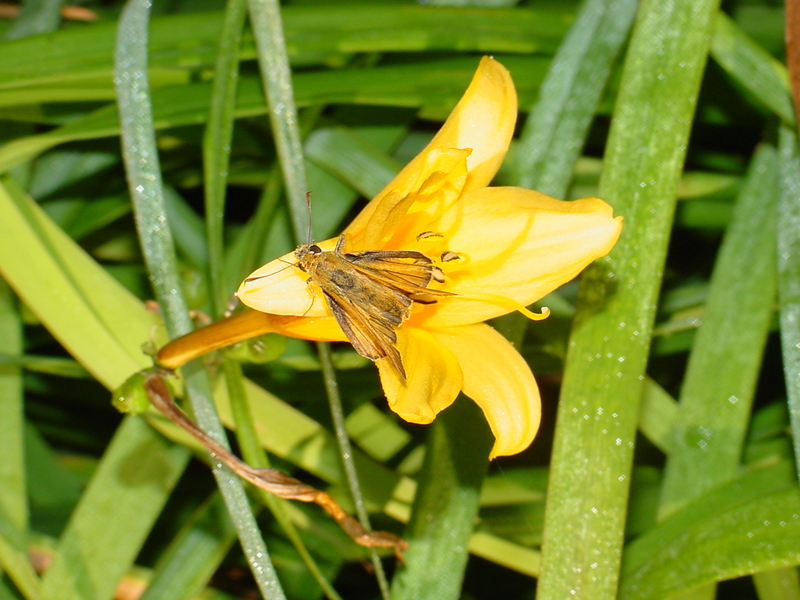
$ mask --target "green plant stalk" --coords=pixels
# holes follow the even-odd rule
[[[332,419],[346,480],[349,488],[359,522],[366,530],[371,531],[371,526],[364,500],[353,455],[353,450],[346,430],[344,413],[335,372],[331,357],[330,344],[325,342],[318,342],[317,344],[325,387],[331,412]],[[389,600],[389,585],[379,556],[376,549],[370,548],[370,557],[381,592],[384,600]]]
[[[270,122],[284,177],[285,187],[289,203],[289,212],[295,239],[300,242],[306,241],[311,230],[310,216],[306,202],[307,184],[300,132],[279,5],[276,0],[249,0],[250,15],[259,56],[259,63],[269,107]],[[334,420],[347,480],[361,524],[369,530],[370,525],[361,494],[351,450],[344,425],[343,411],[328,346],[320,343],[318,347],[329,401]],[[373,549],[369,552],[383,596],[388,598],[388,586],[377,551]],[[341,423],[336,426],[338,413]]]
[[[571,334],[558,415],[543,536],[543,565],[537,593],[540,600],[559,600],[569,597],[609,600],[615,597],[622,549],[636,426],[657,300],[681,172],[718,2],[714,0],[679,0],[669,3],[647,0],[641,4],[626,59],[600,185],[600,195],[626,220],[620,240],[609,256],[591,266],[583,276],[574,326]]]
[[[220,316],[225,308],[228,296],[225,269],[224,230],[225,197],[233,132],[242,32],[247,14],[247,0],[229,0],[221,32],[209,118],[203,139],[206,229],[209,252],[209,270],[212,293],[212,309],[215,316]],[[255,467],[268,466],[266,455],[258,443],[243,384],[241,366],[225,357],[223,366],[236,427],[237,439],[249,463]],[[288,520],[278,499],[262,490],[260,495],[282,526],[314,577],[330,598],[338,598],[335,591],[324,577],[300,538],[292,523]]]
[[[146,0],[129,0],[121,16],[117,46],[116,69],[122,132],[123,153],[136,220],[146,264],[170,336],[175,337],[189,332],[192,328],[186,305],[181,295],[177,261],[166,217],[147,77],[147,27],[150,3]],[[284,600],[284,596],[247,498],[241,481],[219,462],[213,461],[213,471],[240,539],[244,552],[262,595],[269,600]],[[218,442],[227,446],[226,435],[213,406],[207,374],[196,361],[183,368],[187,390],[198,424]]]
[[[222,365],[238,442],[245,462],[255,468],[270,468],[268,456],[259,441],[254,420],[250,409],[241,364],[237,361],[224,356]],[[303,542],[296,528],[286,513],[282,500],[259,488],[257,493],[276,519],[306,565],[309,571],[330,600],[341,600],[339,595],[326,578]]]
[[[429,429],[425,460],[419,479],[419,486],[412,509],[412,516],[405,533],[410,546],[405,555],[405,565],[394,578],[392,584],[392,600],[406,600],[424,598],[440,600],[456,600],[461,597],[464,572],[469,555],[468,546],[478,510],[480,490],[488,468],[488,457],[493,441],[493,437],[479,408],[471,400],[461,397],[438,416]]]
[[[306,194],[308,190],[302,151],[302,145],[291,77],[291,72],[285,42],[280,7],[277,0],[248,0],[250,18],[258,52],[259,65],[269,108],[269,116],[275,143],[282,169],[289,203],[292,226],[296,240],[306,240],[309,229],[310,219],[306,205]]]
[[[797,343],[800,339],[800,157],[798,152],[797,131],[785,127],[780,130],[780,155],[778,241],[778,283],[780,315],[781,341],[784,366],[784,372],[795,453],[800,474],[800,347]]]
[[[225,309],[227,300],[225,269],[224,228],[225,199],[234,123],[234,114],[239,68],[239,57],[243,29],[247,13],[247,0],[229,0],[225,12],[216,63],[211,105],[203,142],[205,209],[206,231],[209,256],[209,270],[212,310],[215,317],[219,317]]]

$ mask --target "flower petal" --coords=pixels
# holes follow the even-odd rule
[[[456,202],[462,194],[467,178],[467,159],[472,150],[454,149],[444,150],[435,149],[426,155],[426,163],[420,166],[420,180],[415,183],[412,191],[403,197],[394,192],[386,195],[376,204],[368,225],[361,233],[355,232],[349,226],[345,231],[352,240],[352,248],[369,250],[379,248],[401,249],[388,240],[397,236],[399,228],[401,240],[408,236],[404,233],[413,226],[421,218],[429,222],[432,217],[445,211]]]
[[[504,337],[486,324],[474,325],[433,330],[433,334],[440,343],[457,357],[463,373],[463,392],[478,404],[484,413],[496,439],[490,458],[516,454],[526,449],[534,438],[539,426],[541,415],[541,404],[538,388],[530,368],[522,357]]]
[[[464,190],[478,189],[488,185],[496,173],[506,154],[513,132],[517,116],[517,97],[513,82],[507,69],[490,57],[483,57],[467,90],[442,127],[426,148],[405,167],[364,209],[345,230],[358,241],[372,219],[375,212],[385,199],[393,204],[401,202],[420,187],[435,171],[437,160],[431,160],[431,155],[440,152],[447,152],[453,149],[472,149],[467,161],[468,174]],[[382,210],[388,212],[385,205]],[[356,241],[356,247],[362,248]]]
[[[592,261],[607,254],[618,238],[622,226],[621,217],[613,218],[611,206],[595,197],[568,202],[558,200],[537,192],[514,187],[498,187],[474,191],[461,198],[456,208],[428,226],[431,230],[443,233],[447,248],[466,259],[442,265],[449,282],[442,289],[463,294],[500,294],[527,306],[575,277]],[[443,298],[414,317],[414,325],[436,327],[475,323],[507,313],[510,309],[486,302],[454,297]]]
[[[402,327],[397,332],[398,336],[397,347],[400,352],[407,375],[407,379],[403,380],[387,359],[381,359],[376,362],[379,369],[381,380],[390,408],[405,420],[412,423],[425,424],[432,422],[437,414],[453,402],[461,389],[462,375],[460,366],[453,353],[443,347],[430,332]]]
[[[160,350],[156,358],[158,365],[170,370],[175,370],[194,358],[223,347],[268,333],[278,333],[292,337],[307,339],[333,341],[346,341],[344,334],[333,317],[308,318],[274,315],[252,310],[244,310],[191,332],[171,341]]]
[[[317,341],[348,341],[348,340],[335,318],[331,316],[325,316],[321,317],[305,317],[287,318],[275,332],[289,337]]]
[[[287,254],[264,265],[252,273],[244,280],[235,294],[243,304],[256,310],[273,314],[312,317],[330,316],[331,313],[320,290],[308,286],[309,275],[296,266],[297,259],[293,252]],[[333,238],[315,244],[326,251],[335,249],[338,238]]]

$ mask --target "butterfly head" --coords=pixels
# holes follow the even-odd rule
[[[306,272],[309,264],[322,255],[323,251],[317,244],[304,244],[299,246],[298,246],[294,253],[297,260],[296,266]]]

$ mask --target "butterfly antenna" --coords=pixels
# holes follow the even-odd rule
[[[306,201],[308,213],[308,220],[307,243],[309,246],[312,242],[312,218],[311,197],[311,193],[309,190],[306,194]]]
[[[275,259],[286,264],[286,266],[278,270],[268,274],[259,276],[246,278],[243,282],[248,283],[269,277],[281,272],[289,267],[296,266],[296,263],[289,262],[279,258]]]

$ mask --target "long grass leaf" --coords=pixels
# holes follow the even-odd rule
[[[36,314],[75,356],[109,388],[118,385],[132,372],[148,363],[138,346],[146,337],[154,321],[130,295],[47,219],[40,209],[8,180],[0,195],[4,217],[1,221],[4,228],[0,250],[5,276]],[[129,568],[188,458],[188,452],[177,447],[169,447],[160,436],[142,423],[134,421],[118,431],[87,491],[70,521],[52,568],[48,570],[43,582],[46,593],[61,598],[79,598],[89,594],[110,595],[122,574]],[[104,515],[101,523],[97,518],[98,513]],[[66,311],[70,319],[62,318]]]
[[[638,4],[633,1],[590,0],[584,3],[575,22],[562,43],[542,84],[538,101],[531,111],[523,129],[517,150],[515,168],[515,184],[561,198],[565,196],[573,171],[612,68],[626,39]]]
[[[626,547],[619,598],[627,600],[665,597],[716,581],[800,562],[796,544],[797,534],[794,529],[799,526],[800,494],[797,489],[792,466],[789,461],[782,461],[771,466],[750,472],[708,491],[681,509]]]
[[[730,75],[764,106],[773,111],[789,126],[796,121],[788,85],[788,74],[785,66],[774,58],[751,38],[726,14],[719,12],[716,17],[716,21],[710,54]]]
[[[405,556],[407,564],[393,580],[392,600],[430,598],[448,600],[460,598],[465,566],[468,556],[468,543],[478,509],[481,484],[487,471],[488,456],[493,439],[476,405],[463,398],[438,416],[430,428],[425,460],[406,536],[411,545]]]
[[[376,195],[403,167],[398,162],[366,141],[350,128],[340,127],[329,127],[315,130],[309,137],[305,145],[305,151],[308,158],[318,164],[330,170],[340,178],[348,182],[365,197],[370,198]]]
[[[674,398],[655,382],[648,378],[645,385],[638,427],[642,434],[668,456],[671,451],[671,441],[672,427],[676,419],[678,407]]]
[[[301,72],[293,76],[295,98],[299,106],[333,103],[349,103],[411,107],[423,107],[437,117],[444,117],[458,101],[474,70],[475,58],[458,58],[431,62],[422,71],[417,64],[393,65],[362,69]],[[119,134],[119,117],[116,106],[109,105],[73,122],[39,135],[15,139],[0,148],[0,172],[38,155],[51,147],[71,141],[115,136]],[[159,88],[152,92],[153,110],[156,129],[204,123],[208,117],[212,86],[203,82]],[[514,73],[517,90],[523,103],[531,101],[549,63],[545,57],[521,57],[509,56],[502,58],[504,65]],[[237,118],[266,114],[268,110],[259,79],[251,76],[240,78],[235,114]]]
[[[754,157],[734,214],[716,261],[701,325],[695,338],[679,400],[679,408],[671,438],[671,452],[666,466],[659,513],[663,517],[710,488],[736,475],[739,469],[754,395],[772,315],[776,289],[775,242],[777,183],[777,152],[766,145]]]
[[[771,319],[775,290],[775,199],[777,195],[777,167],[775,150],[765,146],[754,158],[715,266],[700,328],[696,335],[680,396],[679,408],[670,437],[670,453],[664,475],[659,514],[662,518],[717,484],[736,475],[739,469],[755,389]],[[698,600],[715,596],[715,585],[708,585],[687,591],[681,598]]]
[[[50,331],[85,368],[107,387],[112,388],[122,383],[129,374],[149,363],[139,347],[157,320],[141,311],[141,303],[124,290],[66,236],[12,180],[6,179],[0,186],[0,209],[4,217],[0,221],[0,270],[5,278]],[[129,339],[113,334],[127,329]],[[115,306],[114,311],[103,310],[103,306]],[[65,313],[70,315],[70,319],[62,319]],[[93,263],[94,269],[83,268]]]
[[[45,598],[70,600],[111,597],[120,579],[133,563],[178,478],[188,462],[189,454],[185,448],[172,444],[141,419],[130,417],[124,420],[114,437],[73,514],[59,544],[58,551],[42,580]]]
[[[717,1],[680,0],[669,3],[648,0],[641,4],[625,64],[599,192],[625,220],[621,239],[608,257],[590,267],[583,276],[577,313],[567,358],[558,417],[544,529],[542,575],[537,592],[541,600],[560,599],[573,594],[600,600],[615,598],[624,529],[637,418],[656,305],[674,207],[694,109],[707,54]]]
[[[225,504],[217,491],[210,498],[201,504],[183,526],[160,557],[148,586],[141,596],[141,600],[189,600],[196,597],[206,585],[236,539],[236,532],[227,513]]]
[[[4,440],[3,458],[0,462],[0,506],[7,517],[17,528],[24,531],[28,523],[28,514],[23,436],[24,430],[24,410],[22,376],[22,370],[18,365],[7,363],[0,363],[0,439]],[[6,283],[0,279],[0,347],[3,353],[13,357],[18,357],[23,353],[22,340],[22,325],[14,295]]]
[[[767,570],[753,575],[753,580],[758,596],[762,600],[800,600],[800,574],[795,566],[788,568],[780,568]]]
[[[565,198],[594,116],[613,66],[628,36],[638,3],[630,1],[588,0],[581,5],[575,22],[559,47],[540,89],[538,98],[523,127],[513,165],[513,184],[532,189],[559,198]],[[514,343],[522,343],[530,321],[517,312],[500,318],[497,323],[502,333]]]
[[[778,282],[780,313],[781,341],[784,365],[784,371],[796,459],[798,463],[798,472],[800,472],[800,200],[800,156],[795,132],[784,128],[780,134],[780,171],[778,235]]]
[[[328,56],[343,52],[422,51],[428,49],[534,54],[547,54],[554,49],[571,23],[570,8],[552,5],[544,8],[507,9],[453,8],[393,4],[321,5],[290,5],[282,9],[289,55],[296,65],[325,65]],[[0,96],[16,105],[39,102],[60,102],[79,99],[113,99],[113,57],[115,22],[106,22],[54,32],[49,35],[2,43],[5,60],[0,67]],[[189,13],[154,16],[150,33],[150,76],[154,87],[158,85],[188,83],[192,73],[214,68],[223,17],[220,12],[193,12]],[[240,57],[246,61],[257,56],[253,36],[245,35]]]

